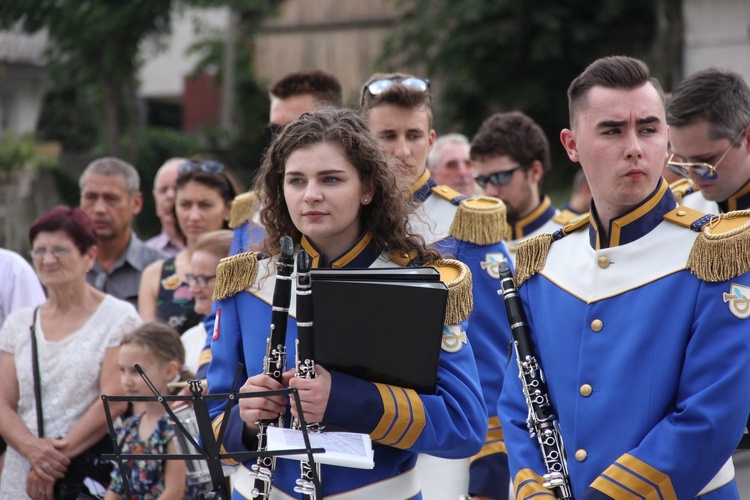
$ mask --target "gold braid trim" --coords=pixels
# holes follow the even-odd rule
[[[212,298],[213,301],[218,301],[235,295],[241,291],[248,289],[254,284],[258,273],[258,261],[256,253],[247,252],[222,259],[217,267],[215,288]]]
[[[683,199],[689,189],[693,188],[694,184],[690,179],[683,178],[673,182],[668,185],[677,203],[681,204]]]
[[[521,241],[518,246],[516,255],[515,272],[515,278],[516,286],[519,287],[525,281],[539,271],[544,268],[549,251],[553,238],[551,233],[543,233]]]
[[[255,192],[249,191],[236,196],[233,201],[230,211],[230,216],[228,224],[230,228],[234,229],[240,226],[246,222],[252,219],[259,205],[259,200]]]
[[[460,241],[465,241],[479,245],[486,245],[499,242],[509,237],[510,231],[506,218],[506,206],[502,200],[487,196],[481,196],[464,200],[460,202],[457,212],[450,227],[449,234]]]
[[[463,263],[459,261],[451,259],[440,259],[430,264],[431,267],[435,267],[440,273],[440,278],[448,287],[448,297],[445,318],[445,324],[450,325],[458,324],[469,316],[473,308],[472,279],[471,273],[468,267]]]
[[[704,281],[713,282],[725,281],[744,273],[750,270],[750,210],[730,212],[716,216],[707,224],[702,229],[692,248],[687,264],[688,269],[700,279]]]

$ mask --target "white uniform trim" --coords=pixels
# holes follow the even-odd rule
[[[700,496],[715,490],[729,483],[735,477],[735,470],[731,456],[717,474],[697,495]]]
[[[368,485],[364,487],[335,495],[326,496],[325,498],[339,500],[378,500],[390,498],[410,498],[419,494],[421,489],[415,468],[392,478]],[[242,465],[237,472],[233,490],[248,500],[252,499],[253,480],[250,475],[250,471]],[[285,500],[294,498],[277,489],[272,489],[270,497],[271,500]]]
[[[685,269],[687,260],[698,233],[665,221],[645,236],[629,244],[595,251],[588,242],[589,235],[587,230],[579,230],[551,244],[545,267],[540,273],[566,291],[587,303],[591,303],[621,294]],[[608,264],[602,269],[599,259],[608,259]],[[630,265],[634,262],[638,262],[637,266]],[[666,240],[671,244],[665,245]]]
[[[409,220],[413,233],[423,236],[428,246],[449,236],[449,230],[458,208],[457,206],[437,195],[433,194],[417,207],[415,211],[410,215]]]

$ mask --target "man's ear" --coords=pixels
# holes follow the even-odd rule
[[[428,142],[429,146],[428,149],[428,153],[431,151],[434,145],[436,138],[436,133],[434,129],[430,129],[428,136]]]
[[[132,200],[133,216],[138,215],[141,211],[143,207],[143,196],[140,191],[132,196]]]
[[[568,129],[563,129],[560,134],[560,139],[571,161],[575,162],[579,162],[579,154],[577,148],[577,144],[575,134],[572,130]]]

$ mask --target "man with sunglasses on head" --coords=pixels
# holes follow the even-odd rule
[[[502,199],[507,207],[507,216],[510,232],[506,245],[514,260],[519,241],[543,232],[552,232],[567,223],[575,214],[562,215],[547,196],[542,193],[541,186],[544,174],[552,168],[548,141],[541,127],[529,117],[519,110],[505,113],[496,113],[485,120],[472,140],[471,157],[475,167],[475,180],[487,195]]]
[[[432,128],[430,81],[407,74],[374,74],[362,88],[360,114],[367,122],[370,130],[383,149],[395,160],[394,165],[410,183],[408,190],[417,209],[411,221],[413,227],[444,255],[449,255],[467,264],[472,271],[474,307],[466,334],[472,343],[488,414],[488,433],[483,450],[471,460],[443,460],[423,455],[418,460],[417,467],[424,499],[453,498],[469,493],[476,498],[507,499],[509,479],[502,429],[496,415],[495,405],[503,383],[502,370],[498,369],[497,360],[506,358],[510,335],[507,322],[498,311],[498,262],[510,260],[502,240],[505,233],[505,208],[500,200],[488,197],[470,198],[447,186],[437,185],[427,169],[427,157],[435,142],[435,132]],[[443,349],[461,349],[462,343],[443,336]]]
[[[750,210],[750,88],[741,75],[734,72],[712,68],[697,72],[685,79],[676,86],[667,104],[667,121],[670,127],[672,151],[668,166],[672,170],[689,179],[699,189],[683,198],[682,205],[710,213],[722,213],[734,210]],[[739,490],[750,493],[750,436],[746,432],[733,457]]]
[[[148,246],[138,238],[132,229],[132,222],[143,206],[139,175],[135,167],[121,159],[112,157],[104,157],[93,161],[85,169],[79,178],[80,192],[80,207],[91,217],[98,240],[97,246],[99,250],[97,260],[87,275],[88,283],[98,289],[137,306],[138,294],[142,271],[151,263],[159,259],[165,258],[165,254]]]
[[[343,106],[343,95],[341,85],[337,77],[330,73],[316,69],[290,73],[275,82],[269,89],[270,105],[269,123],[265,129],[266,148],[272,142],[285,125],[304,114],[321,108],[333,106],[338,108]],[[235,230],[230,256],[248,251],[254,243],[262,241],[264,235],[259,225],[252,220],[257,214],[257,198],[252,190],[238,195],[233,202],[229,226]]]

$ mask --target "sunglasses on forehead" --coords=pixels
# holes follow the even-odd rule
[[[361,105],[363,105],[365,100],[365,90],[374,96],[385,92],[396,84],[400,84],[408,88],[423,92],[428,92],[430,87],[430,80],[416,77],[398,77],[396,78],[380,79],[367,83],[363,87]]]
[[[213,174],[220,174],[224,169],[224,164],[214,161],[203,161],[199,162],[193,161],[188,161],[181,164],[178,169],[178,175],[183,175],[196,170],[200,170],[206,173]]]

